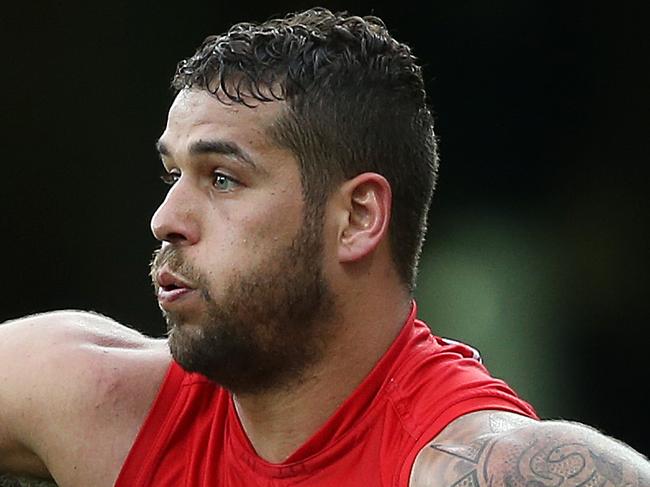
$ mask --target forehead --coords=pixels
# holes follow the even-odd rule
[[[173,152],[182,152],[195,142],[202,140],[221,140],[237,144],[252,152],[256,152],[272,150],[277,151],[281,150],[268,134],[269,129],[279,117],[284,106],[283,102],[260,102],[252,100],[256,103],[252,107],[237,103],[224,103],[207,91],[194,89],[187,89],[179,92],[170,109],[165,130],[159,140]]]

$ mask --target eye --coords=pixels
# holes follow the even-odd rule
[[[213,174],[213,185],[217,190],[224,191],[231,191],[236,188],[239,184],[239,182],[230,176],[216,170]]]
[[[166,184],[170,186],[171,186],[177,182],[181,175],[180,174],[177,170],[173,170],[171,171],[165,171],[160,175],[160,179]]]

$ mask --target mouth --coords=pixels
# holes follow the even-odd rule
[[[195,287],[185,279],[163,268],[156,276],[156,294],[160,306],[164,309],[171,305],[171,304],[196,291]]]

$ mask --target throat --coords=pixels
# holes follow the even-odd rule
[[[283,463],[309,441],[312,436],[323,426],[345,400],[351,391],[346,389],[335,392],[331,390],[326,391],[317,381],[307,384],[303,384],[290,393],[280,393],[261,396],[233,396],[233,402],[243,430],[258,456],[268,462],[276,464]]]
[[[410,302],[396,319],[386,312],[382,320],[371,315],[367,320],[353,319],[345,321],[356,326],[340,326],[340,333],[325,352],[324,359],[306,371],[301,382],[288,388],[256,394],[234,394],[233,401],[243,430],[258,456],[270,463],[284,463],[290,458],[292,462],[317,453],[348,431],[342,424],[354,424],[371,406],[392,365],[392,361],[385,361],[381,367],[375,367],[398,335],[410,310]]]

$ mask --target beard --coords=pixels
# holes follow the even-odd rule
[[[204,305],[202,311],[184,312],[163,312],[168,328],[168,342],[173,359],[186,371],[199,373],[234,393],[249,394],[289,388],[306,380],[307,369],[321,359],[332,332],[332,325],[335,320],[334,296],[323,275],[323,248],[321,230],[313,224],[304,224],[289,246],[277,248],[250,269],[236,273],[230,278],[218,300],[213,297],[206,274],[191,266],[183,257],[181,248],[169,245],[155,253],[151,266],[151,276],[155,276],[159,268],[166,264],[169,269],[194,283]]]

